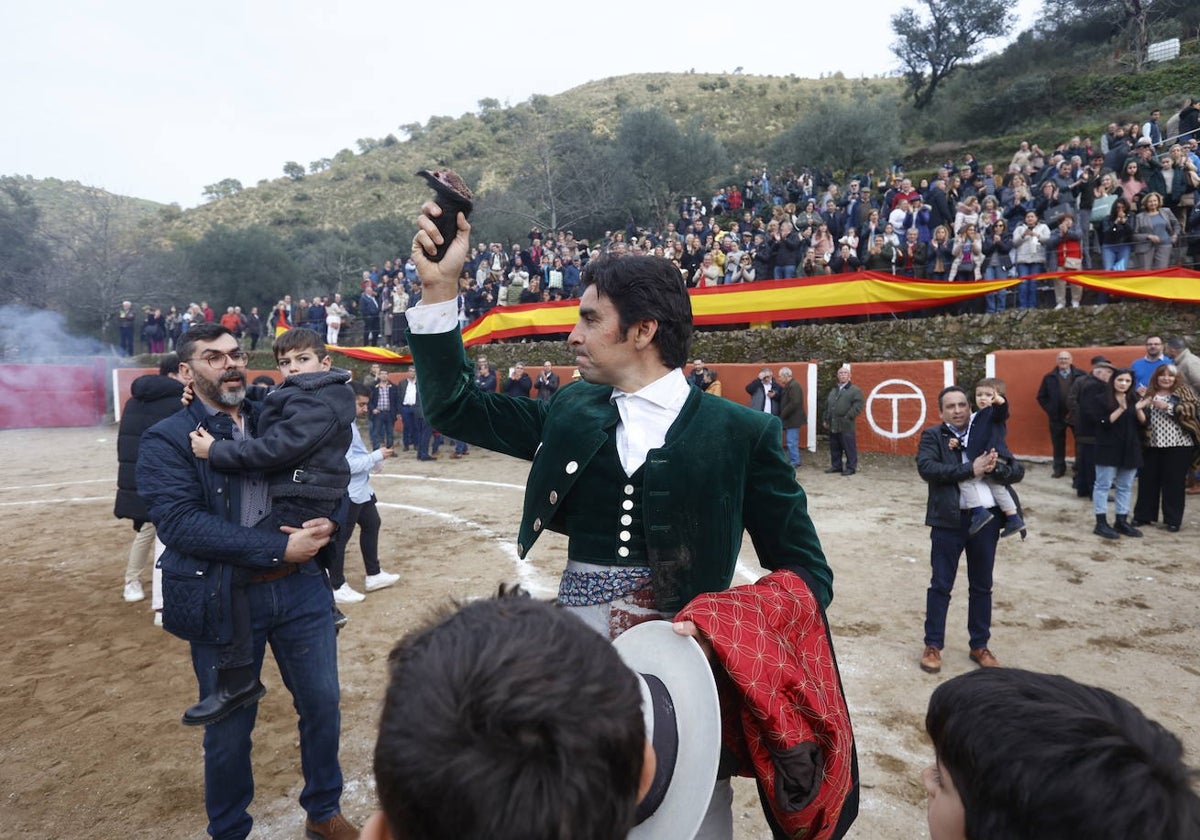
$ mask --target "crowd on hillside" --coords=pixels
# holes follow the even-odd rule
[[[1142,122],[1112,122],[1098,142],[1074,135],[1047,153],[1036,143],[1022,141],[1009,160],[984,163],[968,152],[961,161],[947,160],[930,178],[911,178],[898,160],[881,176],[871,169],[839,181],[827,169],[805,166],[762,172],[743,184],[721,187],[708,201],[691,195],[680,202],[678,219],[657,230],[632,222],[593,241],[575,237],[574,232],[531,229],[523,243],[479,242],[464,271],[458,318],[464,326],[496,307],[578,297],[581,268],[599,255],[652,254],[672,260],[689,286],[702,287],[870,270],[905,277],[956,282],[1024,277],[1062,270],[1159,270],[1174,266],[1200,268],[1200,105],[1190,97],[1165,124],[1156,109]],[[402,345],[406,309],[420,301],[420,282],[411,259],[399,257],[363,271],[359,290],[346,296],[332,294],[294,303],[287,295],[263,318],[255,307],[228,306],[221,319],[252,349],[280,325],[313,327],[335,345],[353,322],[348,342],[372,346]],[[168,350],[192,322],[219,318],[205,302],[184,308],[144,309],[140,332],[146,353]],[[1031,278],[1012,289],[986,295],[980,306],[990,313],[1008,307],[1079,306],[1083,289],[1055,279],[1051,299],[1040,282]],[[132,329],[139,318],[122,310],[122,349],[132,355]]]

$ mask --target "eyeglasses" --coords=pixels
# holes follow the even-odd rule
[[[216,351],[210,351],[198,356],[193,356],[189,361],[198,358],[205,362],[213,369],[223,369],[227,367],[231,364],[235,366],[244,365],[248,360],[248,353],[239,349],[227,353]]]

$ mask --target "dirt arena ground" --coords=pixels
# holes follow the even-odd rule
[[[0,432],[0,523],[9,535],[0,570],[6,608],[0,612],[0,764],[0,822],[11,836],[39,838],[196,838],[204,836],[200,733],[177,722],[196,692],[185,644],[152,626],[149,602],[122,602],[122,572],[133,531],[111,516],[116,473],[115,426]],[[1091,534],[1091,509],[1043,466],[1032,466],[1022,488],[1031,532],[1028,541],[1004,540],[996,567],[993,649],[1005,664],[1063,673],[1119,691],[1184,739],[1194,764],[1200,759],[1200,672],[1197,615],[1200,581],[1195,540],[1200,526],[1194,503],[1178,535],[1150,527],[1142,540],[1103,541]],[[910,458],[865,457],[857,477],[825,476],[823,452],[800,471],[817,528],[837,578],[831,618],[857,735],[864,791],[861,813],[851,837],[878,840],[925,838],[924,798],[917,774],[932,759],[922,726],[927,697],[939,681],[968,670],[964,578],[952,603],[943,674],[929,677],[918,669],[928,571],[928,530],[921,525],[926,494]],[[346,814],[361,821],[375,804],[370,763],[387,651],[434,603],[489,594],[499,581],[522,581],[537,593],[551,595],[565,546],[557,535],[546,535],[527,562],[517,561],[513,546],[527,467],[503,456],[475,451],[468,459],[420,463],[408,456],[390,461],[373,482],[382,504],[384,567],[404,575],[400,584],[346,608],[350,623],[340,638]],[[295,838],[303,835],[296,719],[275,667],[268,663],[255,741],[255,838]],[[751,785],[739,784],[734,808],[738,840],[768,839]],[[347,559],[347,576],[356,588],[364,575],[355,548]],[[756,576],[757,564],[746,539],[741,583]]]

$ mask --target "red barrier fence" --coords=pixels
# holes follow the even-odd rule
[[[105,412],[105,361],[97,358],[91,365],[36,365],[0,364],[0,429],[92,426],[102,422]]]

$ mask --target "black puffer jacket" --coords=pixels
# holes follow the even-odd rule
[[[137,492],[136,469],[140,438],[146,430],[161,420],[174,414],[182,408],[180,400],[183,390],[182,383],[167,376],[152,374],[140,377],[131,384],[131,397],[125,404],[119,426],[117,447],[118,461],[118,487],[114,509],[114,516],[133,520],[136,528],[149,519],[147,508]]]
[[[224,440],[215,441],[208,454],[212,467],[219,471],[261,471],[267,473],[270,498],[293,497],[335,500],[345,495],[350,475],[345,456],[352,441],[351,424],[355,421],[356,407],[353,391],[348,387],[349,372],[334,368],[324,372],[296,374],[289,377],[264,400],[258,420],[258,438],[240,441]]]

